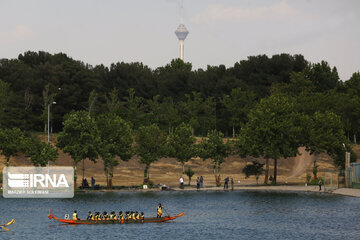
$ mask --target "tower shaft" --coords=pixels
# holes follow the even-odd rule
[[[180,59],[184,61],[184,40],[179,40],[180,50]]]

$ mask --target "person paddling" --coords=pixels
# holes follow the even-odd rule
[[[161,218],[161,217],[163,213],[162,209],[164,208],[162,206],[160,202],[157,208],[157,218]]]
[[[109,216],[105,210],[103,213],[102,220],[108,220],[109,218]]]
[[[120,211],[118,216],[118,220],[122,222],[123,220],[124,222],[124,217],[122,211]]]
[[[110,215],[110,220],[117,220],[117,218],[115,212],[116,211],[112,211]]]
[[[77,215],[77,211],[75,209],[73,215],[73,220],[79,220]]]
[[[88,214],[87,220],[93,220],[93,215],[90,210]]]
[[[144,214],[145,213],[141,212],[140,217],[140,218],[143,224],[144,221],[144,217],[145,219]]]

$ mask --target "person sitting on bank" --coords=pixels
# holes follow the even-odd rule
[[[78,215],[77,217],[77,212],[75,209],[73,215],[73,220],[79,220]]]
[[[162,209],[164,208],[162,206],[160,202],[157,208],[157,218],[161,218],[161,217],[163,213]]]
[[[87,217],[87,220],[93,220],[93,218],[94,218],[92,213],[91,212],[90,210]]]

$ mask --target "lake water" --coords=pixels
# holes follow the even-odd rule
[[[360,217],[360,199],[349,197],[317,193],[271,192],[240,191],[230,192],[213,192],[146,192],[85,193],[76,195],[75,199],[8,199],[0,198],[1,213],[0,222],[4,223],[14,218],[17,222],[10,226],[11,232],[0,231],[0,239],[128,239],[253,239],[360,239],[359,227]],[[156,215],[156,207],[160,201],[170,215],[174,215],[184,211],[185,215],[171,222],[164,223],[97,225],[64,225],[47,218],[49,208],[51,208],[55,216],[63,218],[65,213],[71,214],[76,209],[80,218],[86,218],[88,211],[143,211],[147,217]]]

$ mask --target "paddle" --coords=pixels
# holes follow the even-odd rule
[[[168,217],[170,216],[164,207],[162,207],[166,213]]]
[[[11,221],[5,224],[1,225],[0,226],[3,230],[10,231],[8,228],[5,227],[8,226],[16,222],[15,221],[13,218]]]
[[[5,227],[10,225],[11,224],[15,223],[15,221],[13,218],[11,221],[5,224],[1,225],[0,226],[0,227],[4,227],[5,225]]]
[[[3,230],[10,231],[9,229],[2,226],[0,226]]]

